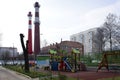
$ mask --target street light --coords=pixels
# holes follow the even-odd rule
[[[14,64],[14,42],[13,44],[13,66]]]

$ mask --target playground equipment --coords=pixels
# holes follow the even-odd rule
[[[73,59],[75,64],[74,65],[75,71],[79,71],[77,70],[82,71],[86,71],[87,69],[85,64],[80,61],[80,53],[79,50],[75,49],[72,50],[72,55],[74,58]],[[79,60],[77,60],[77,56],[78,58]]]
[[[115,61],[116,60],[112,60],[114,61],[114,64],[112,65],[107,64],[109,63],[108,60],[108,56],[113,56],[111,57],[116,56],[118,56],[119,55],[120,57],[120,51],[105,51],[107,52],[103,52],[103,57],[101,62],[99,63],[97,71],[98,73],[98,69],[99,70],[103,67],[105,67],[109,72],[109,68],[110,66],[115,67],[120,67],[120,59]]]
[[[58,63],[55,59],[55,55],[57,54],[57,51],[50,49],[49,52],[51,56],[50,57],[51,70],[57,71],[58,69]]]
[[[69,62],[68,63],[66,59],[64,59],[64,62],[70,71],[71,70],[73,73],[74,71],[70,65]]]
[[[50,60],[51,59],[50,63],[51,65],[51,70],[58,71],[58,70],[63,71],[68,71],[75,72],[79,70],[86,70],[86,66],[82,63],[79,61],[77,63],[77,55],[80,54],[79,50],[75,49],[72,49],[71,56],[71,57],[66,56],[66,54],[64,53],[59,53],[58,55],[57,51],[53,50],[50,49],[49,53],[51,54],[50,58],[51,56]],[[62,50],[61,50],[58,52],[66,52]]]

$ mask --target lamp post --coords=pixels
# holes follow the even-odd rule
[[[13,66],[14,64],[14,42],[13,44]]]

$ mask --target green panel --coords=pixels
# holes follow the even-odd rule
[[[48,56],[37,56],[37,60],[46,60],[51,58]]]

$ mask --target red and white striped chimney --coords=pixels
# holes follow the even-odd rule
[[[32,54],[32,15],[30,11],[28,14],[29,21],[28,22],[28,54]]]
[[[40,53],[40,32],[39,28],[40,30],[39,25],[40,25],[39,16],[39,8],[40,6],[38,2],[36,2],[34,6],[35,8],[35,19],[34,23],[35,27],[34,36],[34,53],[35,55]]]

